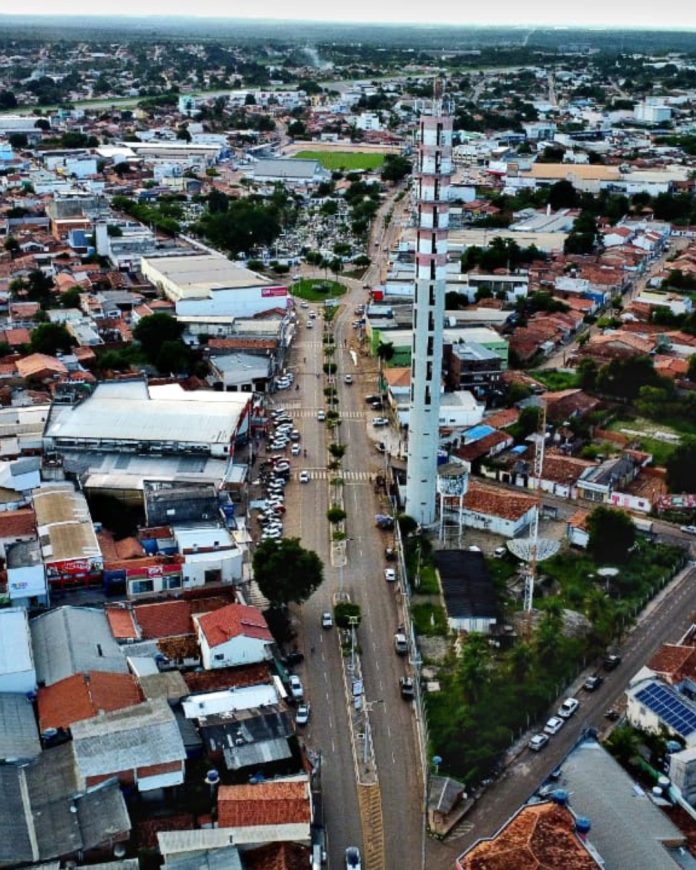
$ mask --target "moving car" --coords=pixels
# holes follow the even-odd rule
[[[300,445],[297,443],[293,443],[291,449],[291,455],[296,456],[300,455],[301,451]]]
[[[385,443],[380,441],[376,445],[376,449],[378,452],[383,454],[387,452],[387,447]]]
[[[304,702],[298,705],[295,722],[296,726],[304,726],[308,724],[311,712],[311,709],[309,703]]]
[[[385,580],[389,582],[395,582],[397,578],[396,576],[396,572],[394,568],[385,568],[384,572]]]
[[[306,323],[306,328],[309,329],[313,328],[314,326],[314,324],[312,320],[310,319],[308,319]]]
[[[579,701],[575,698],[570,697],[564,700],[557,712],[560,717],[564,719],[568,719],[575,713],[579,706]]]
[[[360,850],[356,846],[351,846],[346,849],[345,856],[345,860],[346,870],[362,870]]]
[[[549,738],[547,734],[541,733],[533,736],[530,740],[528,744],[529,749],[533,751],[539,751],[545,747],[549,743]]]
[[[344,382],[349,385],[353,384],[353,376],[350,374],[346,374],[344,377]]]
[[[330,611],[326,611],[322,613],[321,622],[322,628],[332,628],[334,623],[333,620],[333,616]]]
[[[289,676],[289,686],[292,697],[299,700],[303,698],[304,692],[302,683],[300,679],[297,675],[293,674]]]
[[[621,656],[617,654],[609,654],[604,658],[603,666],[605,671],[611,671],[617,668],[621,661]]]
[[[542,730],[549,735],[554,735],[558,733],[564,725],[564,719],[557,716],[554,716],[549,719]]]
[[[388,418],[382,417],[376,417],[372,419],[372,425],[375,427],[379,427],[388,426],[389,422]]]
[[[299,482],[302,483],[307,483],[311,480],[309,471],[305,470],[304,470],[300,472],[299,478]]]
[[[590,675],[586,680],[583,685],[584,690],[590,692],[596,691],[601,685],[605,679],[600,675]]]
[[[317,413],[317,420],[321,422],[325,421],[326,419],[326,414],[324,410],[319,410]]]

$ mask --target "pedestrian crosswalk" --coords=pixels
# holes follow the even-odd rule
[[[317,469],[307,468],[313,480],[331,480],[335,478],[342,480],[347,483],[356,482],[369,482],[374,478],[374,474],[366,471],[330,471],[326,469]],[[299,472],[293,475],[294,479],[299,479]]]

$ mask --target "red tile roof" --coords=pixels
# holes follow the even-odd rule
[[[469,488],[464,498],[464,506],[467,510],[484,515],[495,516],[508,520],[516,521],[523,517],[536,503],[535,498],[507,490],[503,490],[484,485],[472,479],[469,484]]]
[[[242,636],[272,642],[273,638],[263,615],[258,608],[239,604],[232,604],[225,607],[204,615],[197,620],[209,646],[214,647],[224,643],[235,637]]]
[[[487,417],[485,417],[482,423],[495,429],[506,428],[514,424],[518,420],[520,411],[516,408],[502,409]]]
[[[460,870],[560,870],[597,870],[597,864],[575,832],[575,820],[569,809],[554,803],[543,803],[523,807],[513,819],[493,838],[479,842],[456,862]]]
[[[311,820],[310,802],[308,784],[304,781],[279,781],[261,783],[253,785],[220,786],[218,793],[218,823],[220,827],[246,827],[264,825],[295,824],[309,824]]]
[[[680,683],[686,676],[692,680],[696,678],[696,647],[671,644],[664,644],[648,662],[647,667],[664,677],[669,683]]]
[[[143,639],[149,639],[184,635],[193,633],[190,604],[186,601],[166,601],[156,603],[139,605],[134,608],[135,618],[140,628]]]
[[[216,668],[212,670],[191,671],[183,672],[182,676],[190,692],[197,693],[221,690],[233,687],[240,687],[272,683],[272,676],[269,663],[264,662],[247,665],[225,668]]]
[[[312,864],[310,848],[293,842],[274,842],[255,849],[244,849],[244,864],[245,870],[304,870]]]
[[[132,675],[92,671],[87,674],[76,674],[47,687],[41,687],[38,691],[38,705],[39,725],[42,732],[48,728],[68,728],[75,722],[95,717],[101,712],[111,712],[135,705],[143,701],[144,697],[138,684]]]
[[[138,639],[140,636],[138,628],[131,609],[126,607],[112,606],[106,608],[106,614],[113,637],[117,640]]]
[[[23,508],[15,511],[6,511],[0,513],[0,539],[10,539],[30,536],[36,534],[36,517],[33,508]]]

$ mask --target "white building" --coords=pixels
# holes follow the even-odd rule
[[[208,254],[196,254],[188,256],[142,257],[141,271],[167,298],[174,302],[177,316],[216,316],[253,317],[268,310],[289,307],[288,287],[277,284],[258,274],[235,264],[223,256]]]
[[[27,612],[23,607],[0,609],[0,693],[27,693],[35,691],[37,683]]]
[[[183,581],[186,588],[202,586],[208,583],[233,583],[242,579],[242,550],[238,548],[230,532],[222,526],[212,527],[199,527],[190,528],[174,527],[172,531],[179,551],[185,558],[183,569]]]
[[[8,577],[7,582],[8,592],[13,606],[32,607],[39,605],[47,605],[49,601],[46,573],[43,562],[41,547],[38,540],[32,541],[22,541],[7,545],[5,549],[7,573]]]
[[[201,650],[201,658],[204,668],[209,669],[242,665],[269,660],[272,656],[270,648],[274,640],[261,611],[254,607],[238,604],[233,604],[203,615],[193,617]]]
[[[672,112],[671,108],[665,105],[654,104],[649,101],[638,103],[634,108],[634,117],[636,121],[648,124],[662,124],[671,120]]]
[[[696,703],[672,686],[655,677],[650,677],[634,681],[626,691],[627,703],[627,719],[632,726],[641,730],[660,735],[664,730],[671,734],[682,739],[688,748],[696,748]]]

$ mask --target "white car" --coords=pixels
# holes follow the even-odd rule
[[[304,702],[298,705],[295,722],[296,726],[304,726],[308,724],[311,713],[311,709],[309,703]]]
[[[579,701],[575,698],[571,697],[564,700],[557,712],[560,717],[564,719],[568,719],[575,713],[579,706]]]
[[[317,413],[317,420],[323,423],[326,419],[326,414],[324,410],[319,410]]]
[[[313,328],[314,326],[314,324],[312,320],[310,318],[306,323],[306,328],[309,329]]]
[[[346,374],[344,377],[344,382],[349,385],[353,384],[353,376],[350,374]]]
[[[557,716],[554,716],[549,719],[545,725],[543,730],[546,734],[550,735],[554,735],[558,733],[565,723],[563,719]]]
[[[395,582],[397,578],[396,576],[396,572],[394,568],[386,568],[384,571],[385,580],[389,582]]]
[[[529,749],[533,751],[539,751],[545,747],[549,743],[549,738],[547,734],[541,733],[533,736],[530,740],[528,744]]]
[[[389,420],[384,417],[374,417],[371,424],[375,427],[381,427],[389,425]]]
[[[299,477],[299,482],[302,483],[309,483],[311,478],[310,479],[310,474],[308,470],[304,470],[300,472]]]
[[[300,445],[297,443],[293,443],[291,449],[291,455],[296,456],[300,455],[301,451]]]
[[[298,676],[293,674],[289,676],[289,684],[290,690],[292,697],[299,700],[303,698],[304,694],[303,686],[301,681]]]
[[[692,535],[696,535],[696,526],[692,525],[688,525],[686,526],[681,526],[680,529],[683,533],[691,534]]]

